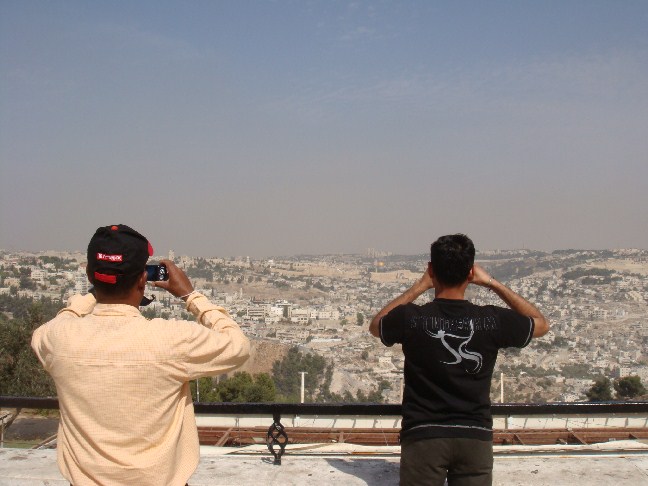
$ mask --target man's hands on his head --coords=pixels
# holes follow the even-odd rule
[[[423,275],[419,280],[418,282],[421,286],[425,287],[425,290],[428,290],[434,288],[434,282],[432,277],[433,273],[433,272],[431,264],[430,262]]]
[[[473,284],[486,287],[490,287],[494,279],[488,274],[484,268],[477,264],[474,264],[472,274],[472,279],[469,281]]]
[[[176,297],[180,297],[189,294],[194,290],[192,284],[186,274],[170,260],[163,260],[159,261],[166,266],[168,272],[169,278],[167,281],[159,281],[153,282],[153,285],[166,290]]]

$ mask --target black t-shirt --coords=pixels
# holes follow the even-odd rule
[[[490,411],[490,387],[492,375],[499,349],[506,347],[524,347],[530,342],[534,328],[533,319],[506,308],[494,306],[477,306],[465,300],[437,299],[425,305],[407,304],[396,307],[380,320],[380,338],[387,347],[401,342],[405,358],[405,387],[403,399],[403,416],[401,438],[413,439],[439,437],[461,437],[492,440],[492,419]]]

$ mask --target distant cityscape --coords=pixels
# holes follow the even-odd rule
[[[248,257],[211,258],[169,255],[152,257],[151,261],[169,258],[185,270],[196,288],[227,309],[254,343],[267,343],[261,347],[266,368],[289,347],[297,346],[303,351],[317,353],[334,364],[331,392],[368,392],[381,384],[385,402],[400,402],[402,390],[403,355],[398,345],[388,349],[366,331],[368,322],[383,305],[406,289],[421,275],[427,264],[427,255],[405,256],[371,248],[363,254],[280,257],[268,259],[252,259]],[[493,379],[492,398],[509,402],[582,401],[595,379],[602,376],[610,378],[638,375],[645,385],[648,381],[648,251],[636,249],[621,250],[562,250],[551,252],[527,250],[481,251],[476,258],[493,276],[538,305],[551,321],[552,329],[548,335],[532,342],[526,350],[508,349],[501,352]],[[86,293],[89,286],[85,272],[85,254],[47,251],[35,253],[0,250],[0,293],[39,299],[43,297],[65,301],[72,293]],[[156,300],[142,311],[146,317],[164,317],[191,318],[180,301],[164,291],[152,287],[147,293],[155,296]],[[476,303],[503,305],[495,295],[485,289],[470,286],[468,298]],[[433,298],[433,291],[419,299],[423,302]]]

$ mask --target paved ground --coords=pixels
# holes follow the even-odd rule
[[[58,418],[29,417],[23,418],[19,418],[5,431],[5,440],[12,441],[30,441],[47,438],[57,433],[58,426],[59,422]]]
[[[200,467],[189,481],[191,486],[238,486],[263,484],[280,486],[317,484],[342,486],[369,485],[398,485],[398,447],[369,448],[344,444],[330,445],[321,444],[295,448],[283,457],[281,466],[274,466],[271,456],[260,445],[238,449],[205,447],[202,451]],[[633,486],[648,485],[648,445],[639,441],[622,441],[598,446],[574,446],[502,447],[496,448],[494,485],[538,486],[542,485]],[[0,449],[0,486],[68,485],[56,469],[55,450]]]

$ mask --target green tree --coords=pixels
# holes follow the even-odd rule
[[[608,401],[612,400],[611,385],[610,380],[606,377],[598,377],[594,382],[590,389],[586,392],[586,396],[589,402],[593,402]]]
[[[52,379],[42,367],[31,348],[31,336],[34,330],[52,317],[47,308],[39,303],[32,303],[26,310],[26,315],[20,318],[8,319],[0,314],[0,395],[45,396],[56,396],[56,390]]]
[[[193,401],[206,402],[213,402],[218,400],[214,399],[214,390],[213,379],[210,377],[204,377],[197,380],[190,382],[190,390]],[[196,392],[198,387],[199,393]]]
[[[362,400],[360,396],[360,392],[359,390],[358,395],[357,402],[379,403],[383,402],[382,390],[380,388],[376,388],[369,392]]]
[[[273,366],[273,378],[276,385],[280,401],[298,402],[300,398],[301,386],[301,377],[300,372],[306,372],[305,379],[305,400],[312,402],[327,402],[331,395],[330,388],[333,367],[321,356],[314,353],[301,353],[297,347],[292,347],[284,358],[275,362]]]
[[[31,278],[31,269],[27,268],[21,268],[18,273],[19,279],[19,285],[20,289],[27,290],[36,290],[37,287],[35,282]]]
[[[331,393],[327,401],[333,403],[338,403],[342,402],[347,403],[380,403],[384,402],[383,391],[391,388],[391,385],[385,380],[381,380],[374,389],[365,394],[362,390],[358,390],[355,396],[349,390],[345,390],[341,395]]]
[[[268,373],[261,373],[254,376],[253,383],[249,386],[247,388],[244,393],[245,401],[250,402],[274,402],[276,398],[276,387],[274,382]]]
[[[587,364],[579,363],[574,364],[567,364],[562,367],[562,376],[569,378],[586,378],[590,376],[591,370],[591,366]],[[519,350],[520,352],[519,348],[513,348]],[[509,350],[507,348],[507,353]]]
[[[391,390],[392,386],[391,386],[390,382],[382,378],[378,384],[378,388],[381,392],[384,390]]]
[[[157,314],[154,308],[143,308],[145,309],[140,309],[142,316],[149,320],[153,319],[157,317]]]
[[[358,326],[363,326],[364,322],[364,316],[362,313],[358,312],[356,316],[356,322]]]
[[[274,402],[276,397],[276,390],[274,382],[267,373],[258,374],[253,376],[246,372],[236,372],[233,376],[222,380],[214,385],[213,378],[202,378],[198,381],[200,392],[200,402]],[[195,386],[195,382],[192,382],[192,395],[196,400]]]
[[[616,392],[617,398],[624,399],[634,398],[641,395],[645,394],[646,390],[644,386],[641,382],[640,377],[635,375],[616,379],[614,382],[614,388]]]

